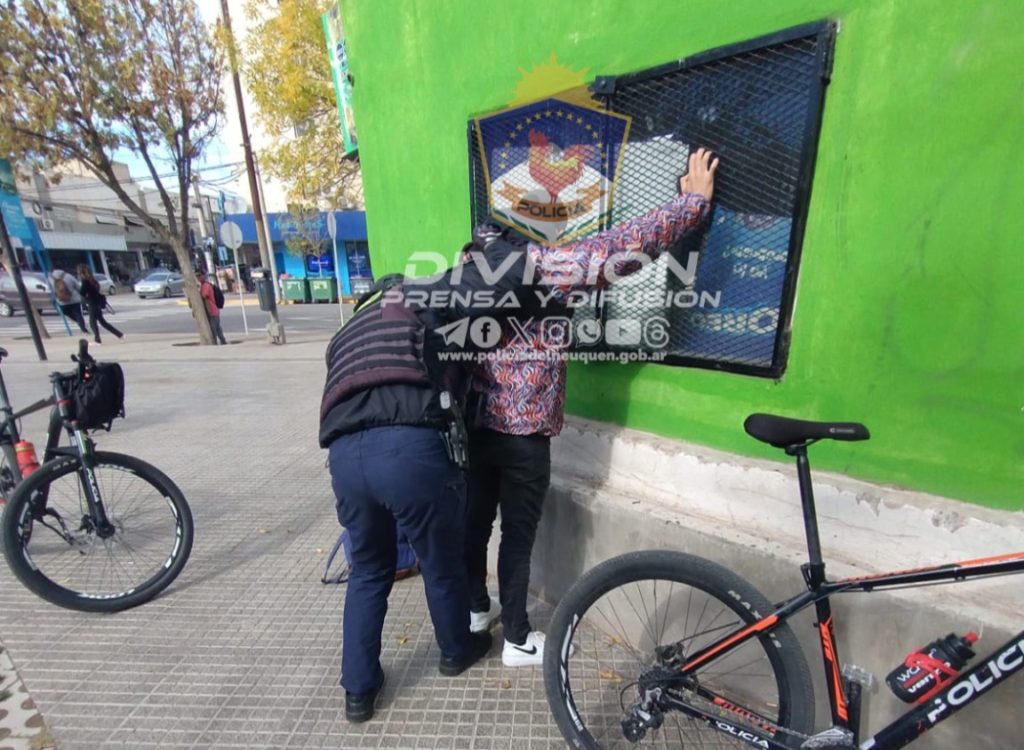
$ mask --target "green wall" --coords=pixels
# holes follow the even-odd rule
[[[370,242],[376,272],[400,270],[412,250],[455,251],[469,234],[466,118],[509,104],[524,73],[556,53],[559,63],[593,77],[639,70],[704,50],[827,17],[839,20],[833,77],[829,86],[799,278],[788,369],[779,382],[731,374],[656,365],[589,364],[571,368],[569,412],[749,455],[782,457],[744,435],[740,424],[750,411],[769,411],[807,418],[863,420],[874,434],[867,444],[821,444],[811,452],[815,467],[1006,509],[1024,509],[1024,163],[1024,81],[1020,57],[1024,44],[1019,3],[892,0],[736,0],[732,2],[577,0],[498,3],[475,0],[343,0],[352,69]]]

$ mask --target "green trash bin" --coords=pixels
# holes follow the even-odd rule
[[[287,301],[307,303],[311,301],[309,286],[307,279],[303,278],[282,279],[282,298]]]
[[[312,300],[316,302],[337,302],[337,279],[333,277],[326,277],[324,278],[315,278],[309,279],[309,283]]]

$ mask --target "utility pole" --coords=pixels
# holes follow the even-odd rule
[[[24,283],[16,255],[8,233],[3,213],[0,210],[0,257],[6,261],[9,272],[14,282],[26,316],[30,331],[38,356],[41,361],[47,360],[46,352],[41,339],[39,326],[35,314],[34,306],[31,301]]]
[[[210,239],[215,239],[213,236],[213,230],[208,223],[202,204],[202,197],[199,184],[199,175],[196,171],[193,175],[194,208],[198,211],[200,228],[203,235],[201,245],[205,264],[208,272],[212,272],[214,277],[215,283],[220,286],[219,282],[216,278],[216,267],[213,260],[212,251],[208,243]]]
[[[248,129],[243,98],[243,94],[238,69],[237,55],[228,6],[228,0],[221,0],[222,20],[229,39],[229,61],[243,142],[244,154],[261,258],[264,268],[273,268],[272,248],[267,244],[267,232]],[[284,340],[275,304],[270,313],[272,320],[268,327],[268,334],[272,340]],[[276,275],[273,279],[275,290],[277,286]]]
[[[278,274],[270,229],[266,221],[263,228],[266,233],[266,243],[270,249],[269,256],[269,265],[274,282],[275,293],[279,302],[281,299],[281,290],[278,281]],[[267,215],[262,186],[262,180],[259,174],[258,160],[254,160],[257,172],[257,184],[259,188],[259,198],[264,216]]]

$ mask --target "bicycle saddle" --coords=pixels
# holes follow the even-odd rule
[[[831,439],[846,441],[855,441],[866,440],[870,438],[869,430],[863,424],[852,422],[815,422],[759,413],[748,416],[744,423],[744,429],[751,436],[758,440],[779,448],[784,448],[810,440]]]

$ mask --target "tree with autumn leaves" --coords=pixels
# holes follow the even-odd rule
[[[223,122],[221,84],[224,62],[222,52],[203,23],[193,0],[3,0],[0,28],[0,155],[9,157],[23,171],[56,169],[70,162],[78,162],[109,188],[136,217],[172,248],[186,279],[186,292],[196,318],[201,343],[214,342],[191,264],[188,219],[193,168],[216,136]],[[128,151],[144,161],[159,197],[159,209],[139,204],[120,181],[113,166],[116,153]]]
[[[245,81],[257,107],[256,118],[274,143],[260,150],[261,167],[285,185],[290,202],[307,210],[362,206],[362,186],[358,161],[346,159],[338,115],[331,68],[320,18],[330,3],[323,0],[282,0],[274,4],[262,0],[247,0],[246,11],[251,20],[245,48],[242,52]]]

